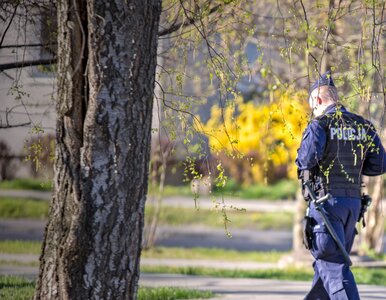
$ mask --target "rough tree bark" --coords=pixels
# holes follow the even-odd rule
[[[87,0],[60,0],[58,4],[58,77],[57,138],[54,185],[55,189],[44,240],[35,299],[135,299],[139,274],[139,263],[144,210],[147,188],[154,82],[157,51],[157,34],[161,4],[161,0]]]

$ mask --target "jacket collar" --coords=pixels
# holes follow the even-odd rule
[[[331,114],[336,112],[337,108],[338,109],[342,112],[346,112],[347,111],[345,107],[341,104],[334,103],[334,104],[329,105],[325,110],[323,114],[323,115],[327,114]]]

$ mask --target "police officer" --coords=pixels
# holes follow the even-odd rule
[[[386,172],[386,153],[372,124],[360,116],[350,112],[338,102],[339,97],[330,72],[326,72],[313,85],[310,90],[309,103],[315,117],[304,131],[296,162],[300,175],[308,171],[312,175],[316,195],[321,197],[329,193],[333,196],[323,204],[323,208],[337,235],[346,249],[347,253],[350,253],[356,233],[355,226],[361,210],[361,175],[373,176],[380,175]],[[360,299],[354,277],[342,253],[328,231],[319,213],[311,201],[309,208],[309,215],[312,222],[311,247],[310,251],[315,259],[313,266],[315,273],[311,290],[304,299],[310,300],[322,300],[327,299],[338,300],[355,300]]]

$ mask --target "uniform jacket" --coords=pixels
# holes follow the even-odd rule
[[[376,132],[374,127],[371,123],[360,116],[347,111],[342,105],[333,104],[328,107],[323,115],[312,120],[304,132],[296,161],[299,171],[306,170],[318,169],[324,183],[328,188],[338,188],[355,189],[360,187],[360,175],[374,176],[380,175],[386,172],[386,153]]]

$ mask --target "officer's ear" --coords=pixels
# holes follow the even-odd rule
[[[318,96],[320,95],[316,96],[316,101],[317,105],[321,105],[323,103],[322,98],[321,98]]]

